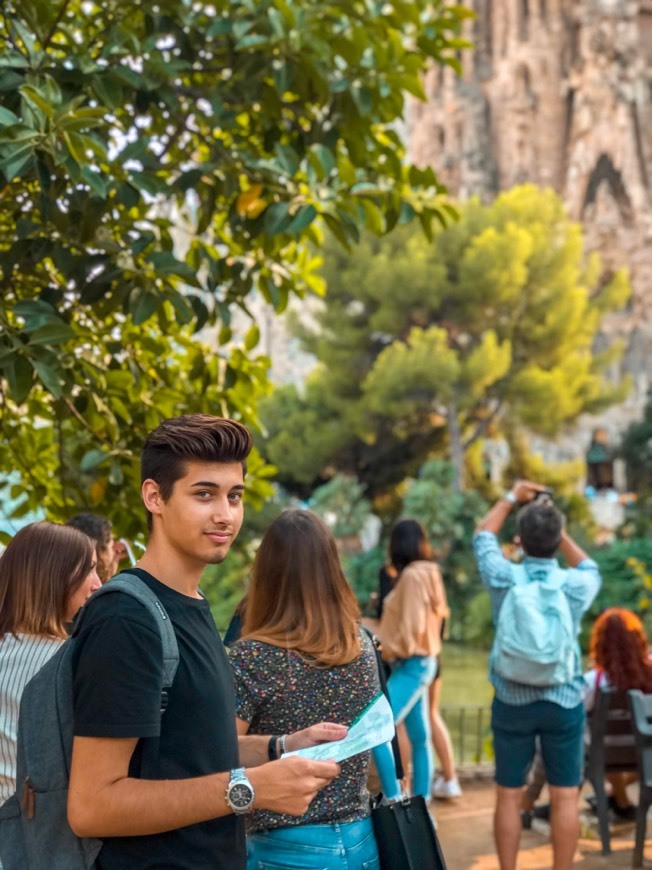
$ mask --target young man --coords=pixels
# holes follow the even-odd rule
[[[207,602],[197,589],[204,566],[223,562],[242,524],[245,460],[251,448],[251,435],[240,423],[203,415],[189,415],[164,421],[147,437],[142,454],[142,493],[151,532],[146,551],[133,571],[155,592],[171,620],[178,641],[180,661],[165,711],[161,715],[162,649],[158,631],[144,607],[127,595],[109,595],[90,602],[79,637],[74,666],[75,726],[68,806],[69,823],[77,835],[104,839],[97,865],[101,870],[159,868],[240,870],[246,863],[242,813],[258,807],[296,815],[303,814],[315,793],[340,773],[337,764],[293,757],[266,763],[276,753],[270,736],[236,737],[232,675]],[[324,723],[287,737],[287,751],[346,735],[344,727]]]
[[[571,870],[579,833],[578,788],[582,781],[584,714],[581,665],[578,652],[572,663],[572,676],[567,683],[541,686],[512,681],[497,673],[493,656],[489,675],[495,691],[492,709],[497,790],[494,831],[501,870],[515,870],[521,829],[520,810],[524,783],[535,753],[535,739],[539,737],[549,785],[552,806],[551,825],[555,870]],[[528,505],[519,513],[518,528],[525,559],[523,564],[528,582],[547,582],[559,568],[555,555],[558,549],[570,567],[560,589],[567,599],[576,638],[581,618],[597,594],[601,581],[597,566],[563,529],[563,518],[549,498],[537,499],[538,494],[546,492],[544,486],[520,480],[515,487],[496,503],[476,529],[473,544],[482,580],[490,592],[493,618],[496,625],[507,594],[517,581],[512,563],[502,555],[497,536],[514,504]]]

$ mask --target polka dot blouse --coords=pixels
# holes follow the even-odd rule
[[[375,653],[370,639],[364,630],[360,628],[361,656],[349,664],[326,669],[314,666],[299,653],[254,640],[241,640],[231,648],[229,656],[234,675],[237,716],[250,724],[249,734],[278,734],[291,733],[322,721],[329,721],[349,726],[366,706],[379,694],[380,688]],[[333,823],[346,823],[363,819],[369,815],[369,797],[366,784],[370,753],[366,752],[342,762],[340,776],[317,794],[305,815],[298,817],[266,811],[254,811],[248,818],[248,831],[302,824]]]

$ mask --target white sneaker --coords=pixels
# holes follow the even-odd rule
[[[432,796],[437,799],[444,800],[456,799],[462,796],[462,791],[458,779],[456,778],[447,781],[442,776],[438,776],[435,780],[432,787]]]

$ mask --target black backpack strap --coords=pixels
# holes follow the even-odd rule
[[[122,573],[117,575],[102,586],[89,598],[89,602],[100,596],[111,593],[121,592],[129,595],[139,601],[148,611],[156,623],[162,641],[163,661],[163,683],[164,689],[169,689],[173,683],[179,662],[179,654],[176,636],[170,618],[158,598],[148,585],[135,574],[127,573]],[[77,635],[83,622],[87,606],[85,605],[80,612],[75,622],[72,635]],[[162,713],[167,699],[166,691],[162,700]]]
[[[372,643],[375,653],[378,673],[381,689],[391,706],[391,702],[388,691],[384,664],[380,652],[380,639],[370,631],[366,626],[362,625],[363,630],[367,633]],[[396,731],[391,741],[394,758],[397,779],[400,781],[404,779],[404,772],[398,739]]]

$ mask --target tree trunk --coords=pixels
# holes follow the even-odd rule
[[[455,470],[455,477],[453,481],[453,487],[454,491],[459,492],[463,490],[465,485],[464,449],[458,415],[458,410],[456,401],[452,400],[448,407],[447,420],[447,426],[450,443],[450,454],[451,462]]]

